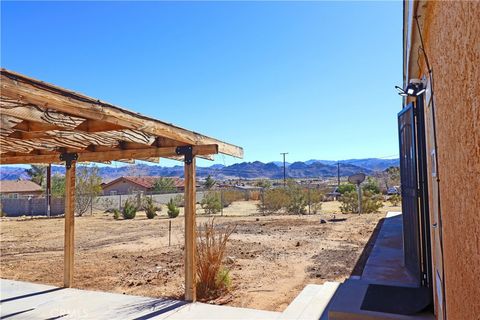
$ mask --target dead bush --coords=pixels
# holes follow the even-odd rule
[[[213,219],[197,227],[197,245],[196,249],[197,269],[197,295],[199,299],[206,300],[215,299],[227,291],[231,281],[228,270],[223,265],[223,260],[226,252],[227,242],[229,237],[235,230],[237,226],[229,226],[223,227],[215,224]]]

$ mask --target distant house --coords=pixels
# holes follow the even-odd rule
[[[135,177],[129,176],[123,176],[106,183],[102,184],[103,195],[122,195],[136,193],[143,193],[152,192],[154,187],[155,181],[162,177],[154,176]],[[184,192],[184,180],[179,178],[168,178],[174,181],[175,192]]]
[[[0,183],[0,192],[1,198],[17,198],[36,197],[40,197],[43,193],[41,186],[31,181],[27,180],[21,180],[17,181],[13,180],[2,180]]]

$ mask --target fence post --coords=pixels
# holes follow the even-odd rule
[[[168,244],[170,248],[171,242],[171,220],[169,220],[169,238],[168,243],[170,244]]]
[[[119,209],[121,212],[121,194],[119,194]]]
[[[308,188],[308,213],[310,216],[311,212],[311,199],[310,188]]]
[[[221,200],[221,216],[223,216],[224,203],[224,199],[223,190],[220,190]]]

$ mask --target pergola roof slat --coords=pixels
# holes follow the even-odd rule
[[[25,140],[33,141],[37,138],[47,139],[42,133],[34,134],[25,134],[20,131],[44,131],[54,136],[52,141],[59,147],[71,145],[82,149],[98,141],[114,139],[118,141],[120,151],[123,142],[132,142],[158,149],[158,141],[169,141],[168,146],[201,145],[218,145],[218,152],[236,157],[243,158],[243,149],[234,145],[193,132],[159,120],[153,119],[89,97],[3,69],[1,73],[1,96],[0,113],[2,117],[2,136],[9,135]],[[16,125],[5,127],[3,117],[13,118]],[[69,131],[68,138],[61,132]],[[13,130],[21,133],[13,133],[8,130]],[[48,130],[61,128],[61,130]]]

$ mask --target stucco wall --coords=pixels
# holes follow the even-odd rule
[[[425,46],[434,74],[434,95],[436,118],[438,148],[437,153],[439,165],[438,170],[440,181],[441,212],[443,224],[443,247],[446,295],[446,307],[448,319],[479,319],[480,313],[480,2],[429,2],[424,27]],[[428,129],[429,151],[432,147],[432,127]],[[422,74],[427,74],[424,67]],[[430,158],[429,165],[433,165]]]
[[[138,185],[128,181],[122,180],[119,181],[103,188],[103,194],[106,195],[110,195],[112,191],[113,191],[117,192],[115,193],[121,195],[131,194],[137,192],[148,192],[147,188]]]

